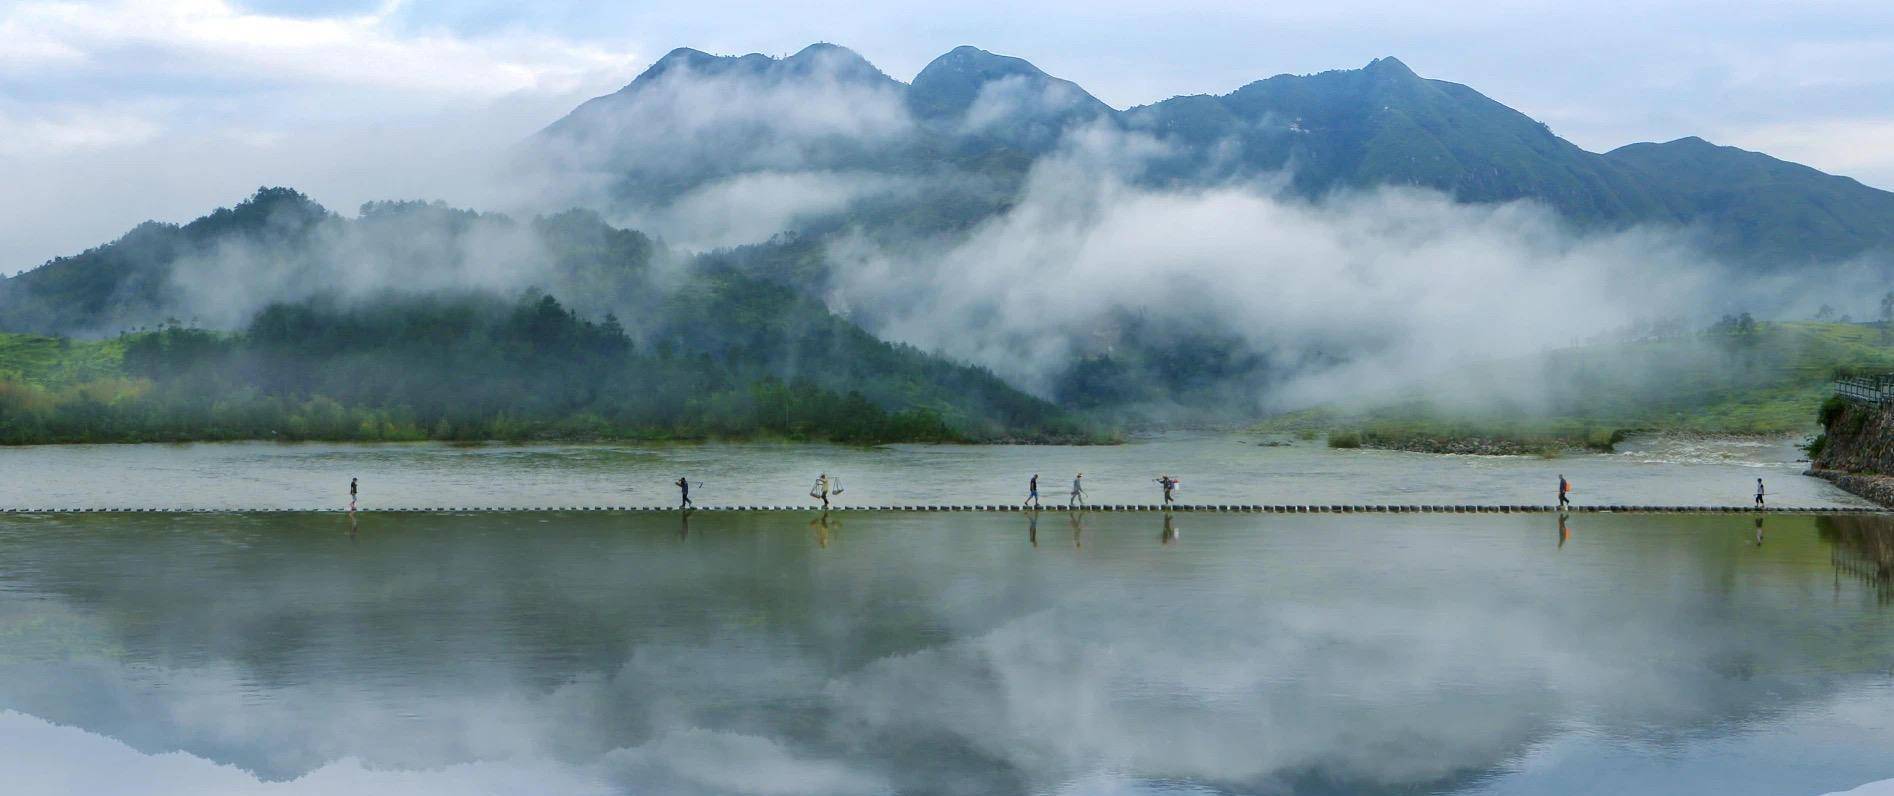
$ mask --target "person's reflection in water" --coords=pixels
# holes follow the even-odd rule
[[[347,535],[352,542],[357,541],[358,535],[358,521],[356,513],[353,511],[348,512],[348,526]]]
[[[1558,526],[1558,542],[1557,547],[1561,549],[1569,538],[1570,532],[1567,522],[1569,515],[1564,513],[1560,513],[1557,520]]]
[[[679,535],[680,540],[687,540],[689,535],[689,522],[692,511],[684,511],[680,513],[681,523]]]
[[[1028,528],[1029,536],[1029,541],[1032,547],[1038,548],[1037,535],[1037,527],[1038,511],[1029,511],[1027,513],[1029,524]]]
[[[1764,542],[1764,521],[1763,517],[1759,516],[1754,519],[1755,540],[1754,541],[1755,545],[1760,547]]]
[[[1082,548],[1082,512],[1068,512],[1068,517],[1072,532],[1075,548]]]
[[[814,529],[819,546],[826,549],[829,542],[831,523],[829,512],[825,510],[814,520],[810,524],[810,528]]]
[[[1174,523],[1174,516],[1168,511],[1164,513],[1163,524],[1160,540],[1162,545],[1168,545],[1178,538],[1178,533]]]

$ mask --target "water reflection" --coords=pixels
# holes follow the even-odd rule
[[[1035,548],[1038,548],[1037,531],[1037,523],[1039,516],[1039,511],[1036,507],[1026,512],[1028,523],[1028,536],[1030,545]]]
[[[1885,606],[1894,602],[1894,521],[1882,516],[1836,516],[1817,518],[1817,528],[1822,539],[1832,545],[1831,560],[1838,577],[1844,575],[1863,583],[1873,590],[1878,603]]]
[[[814,532],[820,548],[826,549],[829,545],[831,528],[840,528],[840,519],[832,519],[829,511],[825,509],[807,525]]]
[[[333,515],[0,518],[0,774],[15,792],[63,791],[19,786],[23,766],[120,778],[90,792],[140,792],[139,778],[169,776],[179,792],[272,792],[276,785],[222,786],[233,771],[320,791],[600,793],[1821,793],[1888,776],[1894,620],[1885,600],[1893,544],[1883,518],[1771,517],[1768,555],[1750,555],[1740,516],[1586,516],[1587,545],[1547,557],[1539,515],[1275,516],[1194,514],[1192,545],[1182,545],[1176,516],[1161,519],[1161,548],[1150,548],[1148,514],[1067,514],[1081,557],[1020,552],[1012,517],[966,513],[850,514],[846,546],[836,517],[708,512],[676,521],[661,515],[370,515],[376,543],[353,549],[336,536]],[[695,523],[691,545],[670,537]]]
[[[1569,515],[1562,512],[1558,514],[1557,525],[1558,537],[1557,548],[1562,549],[1566,542],[1569,540],[1570,534],[1568,523]]]

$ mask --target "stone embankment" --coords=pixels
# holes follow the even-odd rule
[[[1894,405],[1834,398],[1824,405],[1821,419],[1824,427],[1824,436],[1812,458],[1808,475],[1823,478],[1852,493],[1886,506],[1894,506],[1894,474]]]

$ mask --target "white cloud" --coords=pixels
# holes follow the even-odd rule
[[[668,243],[688,249],[703,250],[760,242],[795,226],[797,222],[844,210],[853,202],[873,197],[884,198],[915,186],[898,178],[871,173],[804,171],[765,171],[735,176],[693,190],[662,206],[619,219],[624,225],[661,237]]]
[[[372,198],[439,198],[509,210],[508,196],[495,192],[488,166],[510,146],[588,96],[622,83],[638,64],[637,56],[607,39],[580,40],[509,30],[473,35],[410,27],[395,19],[399,3],[341,17],[287,17],[252,12],[221,0],[122,0],[100,3],[27,0],[0,7],[0,182],[10,187],[0,194],[0,248],[7,273],[108,241],[144,219],[185,220],[236,201],[263,184],[290,184],[343,211]]]
[[[1186,324],[1159,328],[1207,328],[1230,332],[1295,372],[1299,363],[1341,355],[1348,361],[1308,372],[1268,398],[1291,405],[1340,391],[1389,386],[1476,360],[1524,354],[1705,303],[1696,300],[1705,264],[1682,237],[1655,229],[1591,235],[1574,234],[1549,210],[1527,203],[1468,207],[1432,191],[1385,189],[1308,202],[1245,186],[1179,191],[1146,190],[1115,175],[1155,150],[1147,138],[1094,132],[1034,167],[1019,204],[948,246],[889,248],[862,240],[843,241],[830,250],[838,269],[830,302],[883,335],[988,367],[1013,382],[1046,394],[1053,378],[1078,355],[1102,353],[1101,336],[1109,344],[1120,308]]]
[[[32,106],[0,102],[0,157],[29,157],[83,150],[132,146],[147,143],[160,133],[161,125],[149,115],[130,109],[68,104]]]
[[[599,70],[621,73],[634,63],[628,52],[557,38],[516,34],[476,39],[437,33],[408,37],[389,28],[388,17],[397,4],[391,3],[371,13],[340,17],[294,18],[253,13],[219,0],[127,0],[96,4],[29,0],[13,6],[0,23],[0,29],[31,43],[28,62],[45,66],[69,63],[77,56],[106,69],[131,69],[135,62],[116,60],[132,49],[147,68],[154,62],[196,72],[199,79],[223,75],[270,82],[333,85],[490,97],[518,91],[568,91],[584,85]]]

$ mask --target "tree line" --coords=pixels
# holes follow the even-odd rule
[[[117,374],[50,386],[0,377],[0,443],[164,441],[251,439],[384,441],[391,440],[678,439],[773,437],[858,443],[978,441],[999,433],[1023,439],[1071,439],[1085,432],[1076,424],[1028,397],[1006,417],[982,417],[977,407],[908,405],[868,397],[913,394],[912,375],[890,366],[884,378],[855,366],[842,369],[856,387],[841,388],[812,374],[805,376],[758,364],[758,358],[682,348],[669,339],[641,348],[611,314],[596,320],[581,317],[550,295],[533,292],[512,300],[486,294],[411,296],[360,303],[319,300],[268,306],[241,331],[222,332],[177,325],[119,336],[123,362]]]

